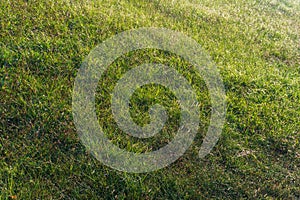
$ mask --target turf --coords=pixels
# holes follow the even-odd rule
[[[16,1],[2,0],[0,4],[0,177],[0,199],[212,199],[300,199],[300,116],[300,3],[296,0],[243,0],[239,1],[231,0],[179,0],[175,1],[149,0],[107,0],[101,1],[85,0],[38,0]],[[155,103],[165,105],[171,117],[163,131],[153,138],[141,141],[128,136],[118,129],[111,115],[109,95],[119,78],[131,68],[145,62],[153,62],[172,65],[189,80],[200,102],[201,118],[199,133],[188,151],[178,160],[166,168],[150,173],[135,174],[116,171],[102,164],[93,157],[80,142],[73,122],[72,111],[72,93],[74,80],[83,60],[96,45],[122,31],[140,27],[163,27],[182,32],[197,41],[216,63],[225,84],[227,107],[226,121],[220,140],[209,155],[201,160],[197,154],[209,123],[210,109],[210,101],[206,86],[190,64],[173,54],[153,49],[133,52],[118,59],[109,68],[99,82],[96,98],[97,116],[107,135],[114,144],[133,152],[148,152],[159,148],[171,141],[178,126],[178,105],[172,91],[157,85],[148,85],[135,92],[131,100],[132,107],[131,114],[138,125],[149,123],[148,107]]]

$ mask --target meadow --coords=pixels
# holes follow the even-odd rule
[[[300,199],[300,30],[300,4],[298,0],[213,0],[67,0],[0,0],[0,200],[9,199]],[[159,103],[166,107],[170,117],[161,133],[152,138],[141,140],[128,136],[119,129],[112,116],[110,105],[110,94],[115,84],[126,71],[143,63],[160,63],[172,66],[186,78],[196,92],[199,105],[201,124],[194,142],[182,157],[167,167],[154,172],[136,174],[118,171],[104,165],[92,156],[80,140],[73,121],[72,108],[72,94],[75,77],[82,62],[92,49],[105,40],[119,33],[141,27],[161,27],[181,32],[197,41],[216,64],[223,80],[226,92],[226,120],[221,137],[209,155],[203,158],[198,158],[198,152],[209,123],[210,109],[210,97],[204,82],[191,65],[177,55],[156,49],[148,49],[131,52],[119,58],[112,64],[99,81],[96,97],[96,110],[99,122],[110,140],[116,145],[129,151],[140,153],[156,150],[171,141],[178,127],[178,105],[172,91],[158,85],[146,85],[135,92],[131,100],[132,109],[131,114],[136,123],[141,125],[149,123],[150,119],[147,111],[152,104]]]

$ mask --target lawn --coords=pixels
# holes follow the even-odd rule
[[[5,199],[300,199],[300,30],[300,0],[214,0],[144,0],[0,0],[0,200]],[[74,124],[72,110],[72,94],[76,75],[83,61],[94,48],[102,42],[118,33],[141,27],[157,27],[170,29],[184,34],[198,42],[215,63],[223,80],[226,93],[226,119],[220,139],[211,152],[205,158],[199,158],[198,153],[210,122],[211,108],[210,96],[204,81],[191,64],[177,55],[165,51],[154,49],[136,50],[120,57],[112,63],[99,80],[96,95],[96,112],[100,125],[112,143],[130,152],[143,153],[159,149],[170,142],[179,127],[180,111],[177,100],[171,90],[156,84],[148,84],[135,91],[131,99],[131,115],[135,122],[141,126],[150,122],[148,111],[152,104],[158,103],[166,107],[169,118],[161,132],[153,137],[146,139],[138,139],[125,134],[115,122],[111,112],[110,95],[118,80],[129,70],[144,63],[158,63],[171,66],[184,76],[195,91],[199,102],[200,122],[199,129],[194,141],[184,155],[170,165],[157,171],[137,174],[118,171],[103,164],[94,157],[81,142]]]

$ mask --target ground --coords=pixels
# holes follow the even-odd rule
[[[299,121],[300,111],[300,3],[296,0],[274,0],[270,1],[244,0],[189,1],[181,0],[170,1],[162,0],[106,0],[102,1],[64,0],[26,0],[1,0],[0,5],[0,144],[0,199],[184,199],[296,199],[300,198],[300,125]],[[72,95],[74,80],[83,60],[91,50],[103,41],[120,32],[140,27],[162,27],[181,32],[197,41],[210,56],[217,66],[225,85],[227,107],[226,120],[221,137],[209,155],[200,159],[197,154],[209,123],[210,109],[210,101],[207,89],[201,77],[197,75],[191,65],[176,55],[153,49],[136,51],[120,58],[113,63],[99,82],[96,97],[97,116],[107,135],[114,144],[133,152],[147,152],[163,146],[171,140],[174,132],[178,127],[178,105],[172,92],[165,88],[155,85],[149,85],[137,90],[132,99],[132,116],[138,124],[149,123],[148,107],[153,101],[167,106],[173,120],[169,121],[166,129],[154,139],[139,141],[124,134],[114,122],[109,108],[110,92],[119,78],[131,67],[146,62],[153,62],[172,65],[185,76],[197,93],[197,97],[200,102],[201,120],[199,131],[192,145],[184,155],[171,165],[155,172],[136,174],[117,171],[104,165],[93,157],[81,142],[75,129],[72,113]]]

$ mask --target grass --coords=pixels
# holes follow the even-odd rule
[[[0,131],[0,199],[59,199],[243,199],[300,199],[300,146],[299,142],[300,90],[300,5],[298,0],[269,0],[265,1],[247,0],[238,1],[228,0],[154,1],[124,0],[85,1],[81,0],[68,1],[36,0],[2,0],[0,4]],[[73,123],[71,106],[73,83],[82,61],[96,45],[117,33],[139,27],[163,27],[182,32],[196,40],[210,55],[220,70],[226,89],[227,99],[227,110],[226,121],[221,138],[210,154],[202,160],[197,155],[205,131],[209,122],[210,105],[206,88],[201,78],[196,75],[190,65],[175,55],[155,50],[141,50],[122,57],[112,64],[100,81],[97,94],[97,114],[101,125],[105,126],[106,133],[114,143],[130,151],[150,151],[164,145],[172,139],[172,134],[178,125],[176,98],[167,89],[153,85],[146,86],[136,91],[132,99],[132,116],[137,123],[144,124],[149,122],[148,115],[144,113],[154,101],[165,105],[173,118],[159,135],[147,140],[140,141],[129,137],[118,129],[111,116],[109,105],[109,93],[117,81],[130,67],[146,62],[157,62],[172,65],[186,77],[196,91],[200,102],[201,116],[202,123],[195,141],[185,155],[166,168],[151,173],[133,174],[116,171],[103,165],[87,152],[78,137]]]

